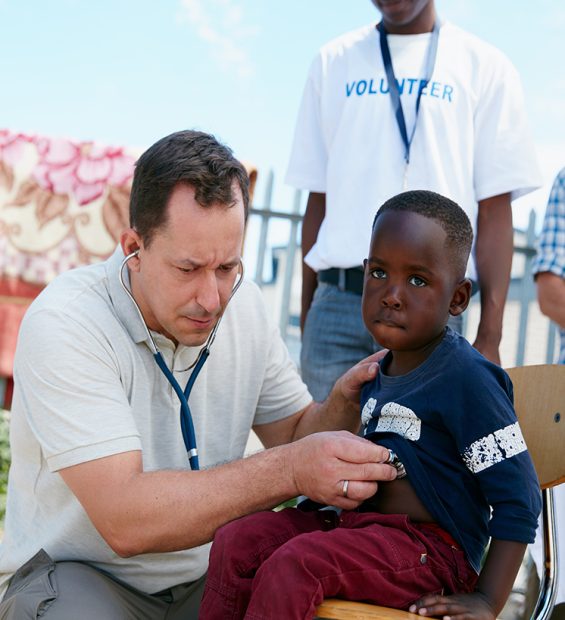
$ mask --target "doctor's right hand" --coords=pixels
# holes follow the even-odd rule
[[[396,469],[387,463],[389,456],[389,450],[346,431],[314,433],[289,445],[289,464],[298,495],[304,495],[317,502],[349,510],[353,509],[376,493],[379,481],[393,481],[397,475]]]

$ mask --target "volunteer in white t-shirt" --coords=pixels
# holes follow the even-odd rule
[[[5,530],[0,549],[0,619],[59,618],[197,618],[210,541],[219,526],[250,512],[271,507],[298,494],[351,509],[376,492],[376,480],[393,480],[396,470],[386,463],[388,451],[354,435],[359,425],[358,397],[361,384],[376,374],[375,360],[365,361],[340,380],[325,404],[313,403],[268,315],[255,284],[244,281],[228,304],[238,277],[248,196],[246,171],[226,147],[207,134],[187,130],[164,138],[142,155],[136,166],[130,205],[131,228],[122,233],[120,248],[104,263],[67,272],[51,283],[31,306],[22,323],[15,362],[15,386],[11,422],[12,465],[10,470]],[[197,471],[193,441],[183,442],[175,380],[183,390],[193,371],[190,367],[225,310],[211,351],[188,396],[202,471]],[[252,426],[268,449],[249,458],[241,459]],[[164,361],[163,372],[156,362],[155,347]],[[190,472],[188,450],[195,470]]]
[[[324,46],[312,63],[301,103],[286,181],[310,192],[302,232],[304,262],[302,302],[303,346],[301,361],[303,376],[314,398],[324,398],[336,376],[375,347],[361,321],[362,264],[369,241],[372,220],[379,206],[392,196],[406,189],[429,189],[449,197],[464,208],[473,224],[476,240],[467,275],[478,282],[481,298],[481,315],[475,347],[498,364],[503,311],[509,280],[513,244],[511,201],[540,185],[540,179],[525,115],[522,91],[517,72],[501,51],[437,17],[433,0],[416,0],[390,3],[383,0],[372,0],[382,14],[383,32],[372,24],[341,36]],[[396,84],[400,105],[396,105],[389,83]],[[399,121],[403,119],[406,128],[403,137]],[[386,48],[391,59],[387,73]]]

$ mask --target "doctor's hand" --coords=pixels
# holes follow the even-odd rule
[[[371,355],[359,362],[338,379],[328,399],[341,397],[350,404],[359,404],[361,390],[364,384],[374,379],[378,371],[379,364],[389,350],[384,349]]]
[[[290,452],[288,461],[296,488],[296,495],[305,495],[315,501],[349,510],[356,508],[361,502],[375,494],[379,481],[393,481],[397,474],[396,469],[386,463],[389,457],[389,450],[345,431],[316,433],[308,436],[287,446]]]

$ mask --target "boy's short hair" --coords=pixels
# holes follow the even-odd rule
[[[435,192],[424,190],[411,190],[397,195],[386,201],[379,209],[374,219],[372,229],[374,230],[377,220],[382,213],[389,211],[405,211],[419,214],[425,217],[436,220],[446,233],[446,247],[454,257],[457,268],[464,274],[473,242],[473,230],[468,216],[458,204],[450,199]]]

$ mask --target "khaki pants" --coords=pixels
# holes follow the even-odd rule
[[[104,572],[82,562],[54,562],[42,549],[15,573],[11,580],[7,591],[0,605],[0,620],[27,620],[41,618],[48,620],[123,620],[127,619],[138,620],[197,620],[205,576],[194,582],[179,585],[151,595],[137,590],[115,579]]]

